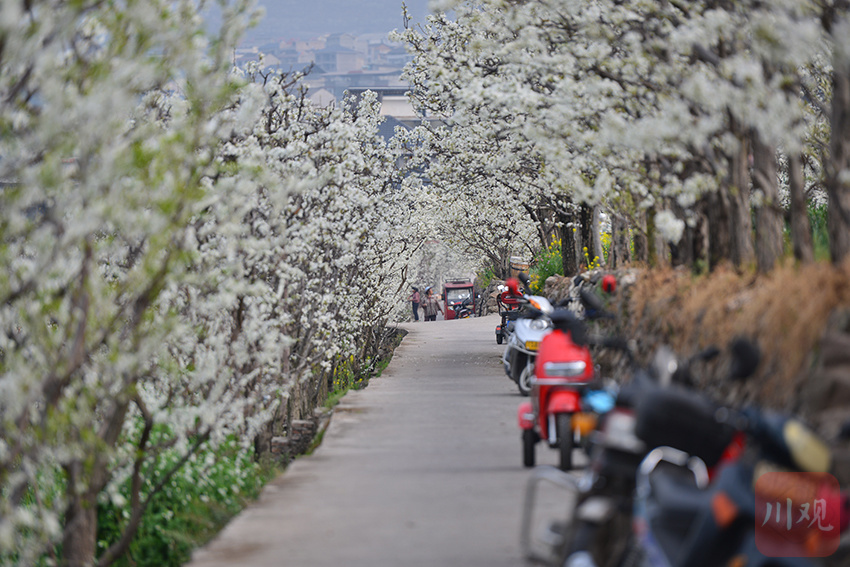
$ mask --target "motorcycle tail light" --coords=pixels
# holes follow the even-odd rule
[[[607,415],[604,428],[606,435],[620,436],[629,435],[634,435],[635,419],[633,413],[621,410],[614,410]]]
[[[603,424],[604,446],[636,453],[645,450],[645,445],[635,434],[635,415],[630,411],[617,408],[606,414]]]
[[[596,427],[597,423],[597,418],[593,413],[581,412],[573,415],[572,420],[572,427],[574,431],[577,430],[582,437],[588,436]]]

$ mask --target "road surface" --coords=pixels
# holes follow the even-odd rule
[[[459,320],[402,324],[409,332],[381,377],[372,380],[366,389],[348,393],[335,410],[321,446],[311,456],[299,458],[265,489],[260,499],[231,522],[215,541],[195,553],[189,567],[257,566],[329,567],[346,566],[513,567],[525,565],[518,541],[524,490],[530,471],[521,465],[521,442],[515,414],[522,397],[500,367],[503,348],[495,343],[496,316]],[[555,451],[538,443],[538,463],[555,464]]]

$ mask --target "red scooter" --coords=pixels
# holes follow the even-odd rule
[[[582,412],[582,391],[594,377],[593,361],[586,340],[584,323],[567,309],[558,309],[550,317],[555,329],[544,337],[540,345],[535,366],[535,379],[532,385],[531,400],[520,405],[518,412],[519,425],[522,430],[524,467],[532,467],[535,463],[535,445],[540,440],[545,440],[550,446],[559,450],[560,468],[565,471],[573,468],[572,456],[576,434],[587,435],[594,429],[596,422],[595,414]]]

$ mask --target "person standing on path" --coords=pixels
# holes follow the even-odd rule
[[[443,313],[443,310],[437,297],[433,295],[433,290],[431,286],[428,286],[425,291],[425,298],[422,304],[424,309],[425,321],[436,321],[437,312]]]
[[[413,292],[408,299],[412,304],[412,308],[414,319],[414,321],[419,322],[419,314],[420,294],[418,288],[412,285]]]

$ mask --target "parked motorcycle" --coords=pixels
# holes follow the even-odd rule
[[[847,528],[850,517],[850,503],[835,479],[827,474],[832,463],[829,447],[796,418],[751,407],[741,411],[708,403],[703,399],[706,409],[712,409],[714,423],[706,422],[705,434],[720,438],[730,429],[746,436],[747,449],[720,469],[714,479],[710,477],[703,461],[690,450],[682,450],[665,445],[653,449],[643,460],[638,471],[633,518],[634,542],[626,561],[636,566],[709,567],[731,563],[750,566],[799,567],[819,565],[819,559],[837,550],[840,536]],[[658,426],[675,428],[681,423],[694,400],[671,392],[661,392],[645,399],[638,413],[637,432],[652,440]],[[669,412],[667,419],[658,420],[656,410]],[[655,415],[648,425],[643,422],[650,411]]]
[[[527,486],[522,535],[523,546],[527,555],[552,565],[563,566],[568,556],[578,553],[591,553],[597,567],[615,567],[621,564],[631,537],[631,518],[637,470],[649,447],[636,433],[636,418],[635,409],[643,395],[650,391],[668,387],[672,384],[692,384],[691,369],[695,363],[713,358],[719,351],[715,348],[709,348],[685,360],[679,360],[670,349],[663,347],[657,351],[650,365],[646,368],[635,365],[625,340],[605,339],[596,343],[625,352],[630,358],[633,371],[631,380],[620,386],[616,393],[613,408],[601,415],[597,428],[589,437],[590,466],[579,476],[566,474],[552,467],[537,467]],[[534,549],[531,542],[530,521],[535,511],[535,495],[539,485],[544,482],[557,485],[569,492],[574,501],[566,516],[553,527],[547,528],[551,532],[545,549]],[[711,453],[701,453],[709,464],[715,464],[722,456],[713,449]],[[745,366],[742,360],[736,367],[736,374],[753,372],[755,365]],[[691,427],[684,431],[685,438],[690,435]]]
[[[507,341],[513,330],[516,321],[520,314],[520,302],[521,296],[517,290],[518,295],[513,295],[507,286],[501,285],[498,288],[497,304],[501,320],[500,324],[496,326],[495,330],[496,342],[500,345]]]
[[[589,488],[580,499],[562,547],[567,558],[557,565],[595,567],[611,565],[681,567],[712,567],[716,565],[811,566],[820,564],[811,557],[821,551],[824,539],[837,544],[837,537],[825,538],[813,529],[798,529],[797,543],[770,530],[759,531],[758,526],[779,517],[779,502],[787,516],[786,497],[790,494],[821,501],[836,534],[847,528],[848,500],[826,476],[787,476],[799,473],[826,473],[830,460],[828,447],[795,418],[753,408],[741,411],[717,405],[701,394],[681,387],[664,388],[651,386],[640,389],[631,432],[645,447],[652,448],[639,464],[634,486],[626,485],[619,499],[606,500]],[[752,345],[738,341],[733,346],[732,378],[750,375],[758,360]],[[791,490],[759,494],[759,482],[764,471],[779,471],[780,478],[791,479]],[[757,508],[759,500],[775,498],[776,512]],[[764,545],[778,551],[778,557],[764,557]],[[609,470],[603,486],[612,480]],[[628,506],[632,494],[634,507]]]
[[[554,330],[543,337],[535,366],[535,377],[532,383],[532,400],[521,404],[518,410],[518,421],[522,431],[523,465],[531,468],[535,463],[535,446],[538,441],[545,440],[549,446],[558,449],[560,468],[565,471],[572,469],[576,435],[586,436],[595,426],[595,418],[592,413],[583,411],[582,401],[583,391],[593,379],[595,374],[583,323],[570,310],[560,309],[548,316]]]
[[[573,451],[577,443],[584,439],[596,426],[598,413],[585,400],[589,384],[595,379],[596,374],[590,352],[585,324],[570,308],[560,308],[548,314],[548,321],[552,328],[542,338],[532,381],[531,401],[521,404],[518,410],[518,421],[522,431],[523,465],[531,468],[535,463],[535,447],[538,441],[545,440],[549,446],[559,450],[559,467],[566,471],[573,468]],[[613,317],[605,309],[599,297],[586,288],[579,288],[577,297],[586,318],[602,318]],[[608,395],[602,391],[598,395]]]
[[[511,277],[507,282],[509,297],[516,299],[520,309],[516,314],[512,329],[507,336],[507,344],[502,358],[505,374],[517,384],[520,393],[527,397],[531,391],[531,382],[534,371],[537,352],[543,338],[553,329],[549,316],[554,309],[550,302],[542,296],[526,295],[520,291],[518,281]],[[514,313],[506,313],[505,319],[514,318]]]

